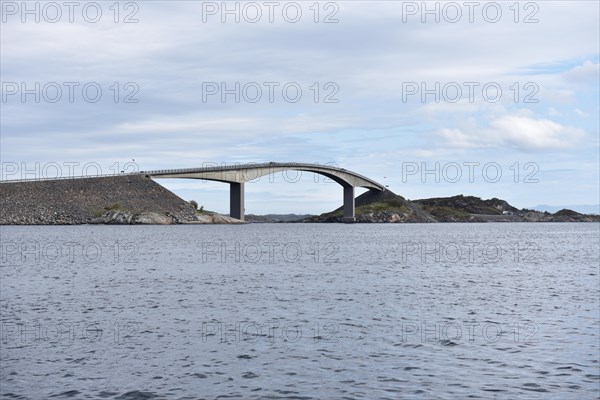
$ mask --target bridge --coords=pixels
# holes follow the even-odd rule
[[[325,176],[340,184],[343,188],[343,222],[355,222],[355,187],[361,187],[375,190],[384,191],[385,186],[360,174],[340,168],[318,164],[302,163],[279,163],[271,162],[261,164],[253,163],[228,166],[215,166],[199,168],[146,171],[141,172],[151,178],[175,178],[211,180],[230,184],[230,216],[244,221],[244,184],[263,176],[283,171],[291,170],[311,172]]]

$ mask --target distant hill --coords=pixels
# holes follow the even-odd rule
[[[577,212],[569,209],[563,209],[553,214],[556,216],[560,216],[577,217],[584,215],[582,214]]]
[[[595,205],[563,205],[557,206],[543,205],[539,205],[529,208],[536,210],[542,211],[542,212],[546,211],[552,213],[554,213],[562,209],[568,209],[576,211],[583,214],[596,214],[596,215],[600,214],[600,203]]]
[[[314,215],[308,214],[273,214],[259,215],[247,214],[244,219],[249,222],[258,223],[263,223],[286,222],[295,222],[300,221],[313,216]]]

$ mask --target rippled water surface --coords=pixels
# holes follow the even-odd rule
[[[599,355],[599,224],[487,224],[336,225],[256,224],[241,226],[117,226],[1,227],[2,254],[0,304],[2,331],[0,379],[2,398],[107,398],[130,399],[162,398],[185,399],[213,398],[322,399],[457,399],[461,398],[528,399],[598,399],[600,388]]]

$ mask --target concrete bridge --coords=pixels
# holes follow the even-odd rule
[[[223,166],[183,169],[159,170],[142,172],[147,176],[153,178],[177,178],[200,179],[230,183],[230,216],[244,220],[244,184],[263,176],[283,171],[291,170],[311,172],[325,176],[340,184],[343,188],[343,205],[344,215],[342,222],[355,222],[355,187],[362,187],[375,190],[384,191],[385,186],[357,173],[340,168],[318,164],[302,163],[279,163],[272,162],[261,164],[254,163],[229,166]]]

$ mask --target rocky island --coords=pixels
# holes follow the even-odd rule
[[[383,192],[368,191],[356,198],[356,221],[366,223],[391,223],[416,222],[420,223],[443,222],[600,222],[600,215],[587,215],[564,209],[553,214],[532,210],[523,209],[519,210],[503,200],[495,198],[484,200],[478,197],[459,195],[451,197],[424,199],[410,201],[389,190]],[[303,222],[341,222],[343,211],[341,207],[333,211],[316,216],[305,218]]]

